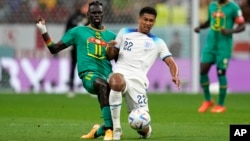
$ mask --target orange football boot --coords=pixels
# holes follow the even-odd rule
[[[100,126],[99,124],[95,124],[92,128],[90,132],[88,134],[84,135],[83,135],[79,138],[84,139],[93,139],[96,137],[94,136],[96,132]]]
[[[226,111],[226,110],[225,106],[217,105],[211,109],[211,112],[214,113],[222,113]]]
[[[213,106],[214,102],[213,100],[209,101],[204,101],[200,107],[199,106],[198,112],[202,113],[207,111],[209,107]]]

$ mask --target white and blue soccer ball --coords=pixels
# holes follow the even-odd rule
[[[149,114],[146,110],[139,108],[137,109],[135,109],[131,111],[128,117],[128,120],[130,127],[138,131],[142,130],[149,126],[151,121],[150,115]]]

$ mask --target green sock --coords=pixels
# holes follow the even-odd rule
[[[106,106],[102,108],[101,113],[102,111],[102,116],[104,120],[104,124],[106,128],[112,128],[113,124],[112,125],[112,120],[111,115],[110,106]]]
[[[105,134],[104,125],[103,125],[101,126],[100,126],[95,134],[95,137],[103,136]]]
[[[110,107],[108,106],[106,106],[102,108],[101,111],[104,122],[104,125],[100,126],[100,127],[97,131],[95,135],[97,137],[104,135],[105,135],[105,127],[108,128],[112,128],[112,120],[111,116]]]
[[[220,86],[219,93],[219,99],[218,104],[222,106],[224,105],[225,97],[226,99],[227,87],[227,79],[225,75],[221,75],[223,76],[219,76],[219,82]]]
[[[209,79],[207,74],[203,75],[200,75],[200,84],[202,88],[204,93],[204,97],[206,101],[210,101],[211,99],[211,97],[209,89]]]

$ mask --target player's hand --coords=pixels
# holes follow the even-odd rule
[[[112,41],[108,42],[108,47],[116,47],[114,46],[118,43],[114,40],[110,40]]]
[[[229,30],[222,28],[221,31],[221,33],[225,35],[229,35],[233,33],[231,32],[233,31]]]
[[[201,32],[200,31],[200,28],[198,27],[197,27],[193,30],[197,33]]]
[[[180,89],[180,81],[178,77],[172,77],[172,78],[173,83],[178,87],[176,88]]]
[[[45,25],[45,19],[41,16],[39,16],[36,21],[36,23],[39,23],[40,22]]]
[[[39,30],[40,30],[41,34],[43,34],[47,32],[46,26],[45,23],[45,19],[43,17],[39,16],[36,21],[36,25]]]

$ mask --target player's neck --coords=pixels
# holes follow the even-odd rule
[[[139,32],[143,34],[149,34],[149,32],[146,33],[141,30],[140,30],[138,27],[137,32]]]
[[[218,4],[223,5],[229,2],[229,0],[218,0]]]
[[[100,24],[101,25],[95,25],[89,24],[89,28],[90,27],[97,30],[103,30],[105,27],[104,26]]]

